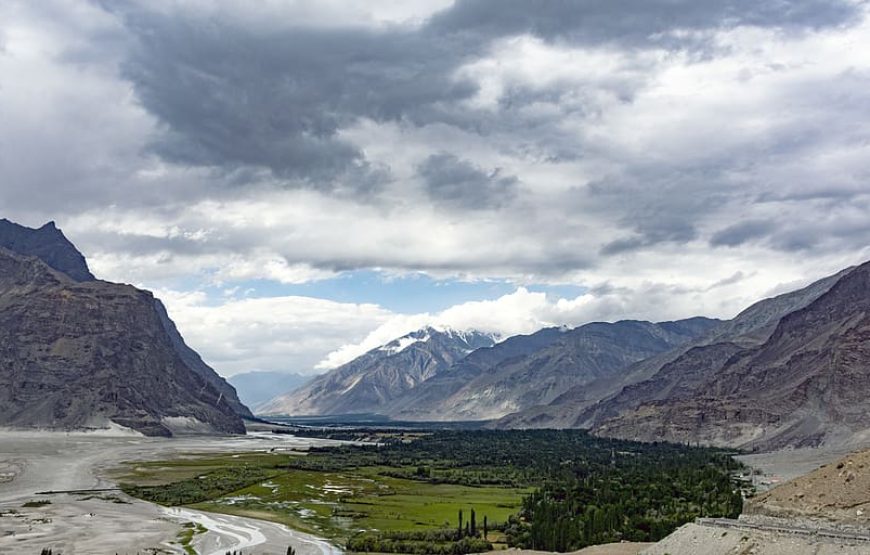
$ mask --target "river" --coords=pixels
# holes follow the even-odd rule
[[[213,514],[181,508],[166,508],[124,496],[125,503],[115,502],[120,494],[111,491],[87,495],[63,493],[36,495],[46,491],[58,492],[112,488],[117,485],[104,475],[106,470],[123,462],[163,459],[182,454],[304,449],[311,445],[330,444],[321,440],[296,438],[284,435],[258,434],[241,437],[147,438],[118,431],[114,434],[0,431],[0,554],[38,553],[45,548],[68,555],[111,555],[161,549],[165,553],[185,553],[176,538],[186,522],[202,524],[208,531],[195,537],[193,545],[200,555],[223,555],[228,551],[243,550],[246,555],[272,554],[283,555],[289,545],[300,555],[338,555],[342,551],[323,539],[296,531],[282,525],[248,518]],[[40,506],[23,507],[31,501],[51,501]]]

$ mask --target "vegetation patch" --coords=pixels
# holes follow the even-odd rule
[[[207,528],[198,523],[187,522],[183,525],[181,530],[178,535],[178,542],[188,555],[198,555],[192,544],[195,536],[206,532]]]
[[[24,508],[34,508],[46,506],[51,504],[51,500],[32,500],[26,502],[21,506]]]
[[[400,436],[377,445],[316,448],[304,456],[270,453],[181,459],[138,466],[127,474],[126,493],[166,505],[185,505],[204,510],[271,520],[339,542],[351,551],[452,554],[476,552],[504,545],[554,551],[572,551],[593,544],[620,541],[657,541],[681,525],[701,516],[736,516],[741,511],[742,495],[737,475],[742,468],[726,451],[669,444],[645,444],[593,437],[582,431],[465,431],[422,432],[412,439]],[[154,487],[166,470],[180,479]]]

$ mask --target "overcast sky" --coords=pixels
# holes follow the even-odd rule
[[[728,318],[762,297],[786,291],[870,257],[870,6],[854,0],[594,0],[170,1],[2,0],[0,9],[0,216],[31,226],[54,220],[84,253],[98,277],[155,289],[191,344],[224,376],[250,370],[319,372],[415,328],[432,323],[512,335],[544,326],[630,318],[660,320],[702,315]]]

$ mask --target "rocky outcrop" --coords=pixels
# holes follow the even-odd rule
[[[52,268],[67,275],[77,281],[91,281],[95,278],[88,268],[85,258],[56,226],[54,222],[50,222],[37,229],[33,229],[11,222],[6,219],[0,219],[0,246],[14,253],[38,258]]]
[[[112,422],[153,436],[185,432],[244,433],[241,417],[250,414],[236,396],[235,391],[186,346],[160,303],[150,293],[131,286],[98,281],[83,273],[81,264],[70,265],[71,276],[57,269],[76,257],[50,254],[51,266],[36,254],[60,252],[49,245],[40,246],[36,238],[45,235],[43,227],[24,243],[31,246],[25,254],[0,247],[0,426],[60,429],[101,428]],[[54,245],[71,245],[66,239],[57,240],[58,231],[47,234]]]

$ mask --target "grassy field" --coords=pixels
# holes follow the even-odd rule
[[[459,509],[468,515],[473,508],[480,523],[486,516],[490,523],[503,522],[520,508],[522,498],[530,489],[494,487],[474,487],[450,484],[435,484],[380,475],[386,468],[364,467],[339,472],[289,469],[274,469],[287,455],[252,453],[238,455],[199,457],[186,457],[174,460],[130,464],[116,474],[122,482],[142,486],[153,486],[197,478],[231,467],[245,466],[265,469],[266,477],[256,483],[189,506],[206,511],[253,517],[277,522],[330,539],[341,541],[358,531],[390,530],[394,531],[443,529],[456,527]]]

